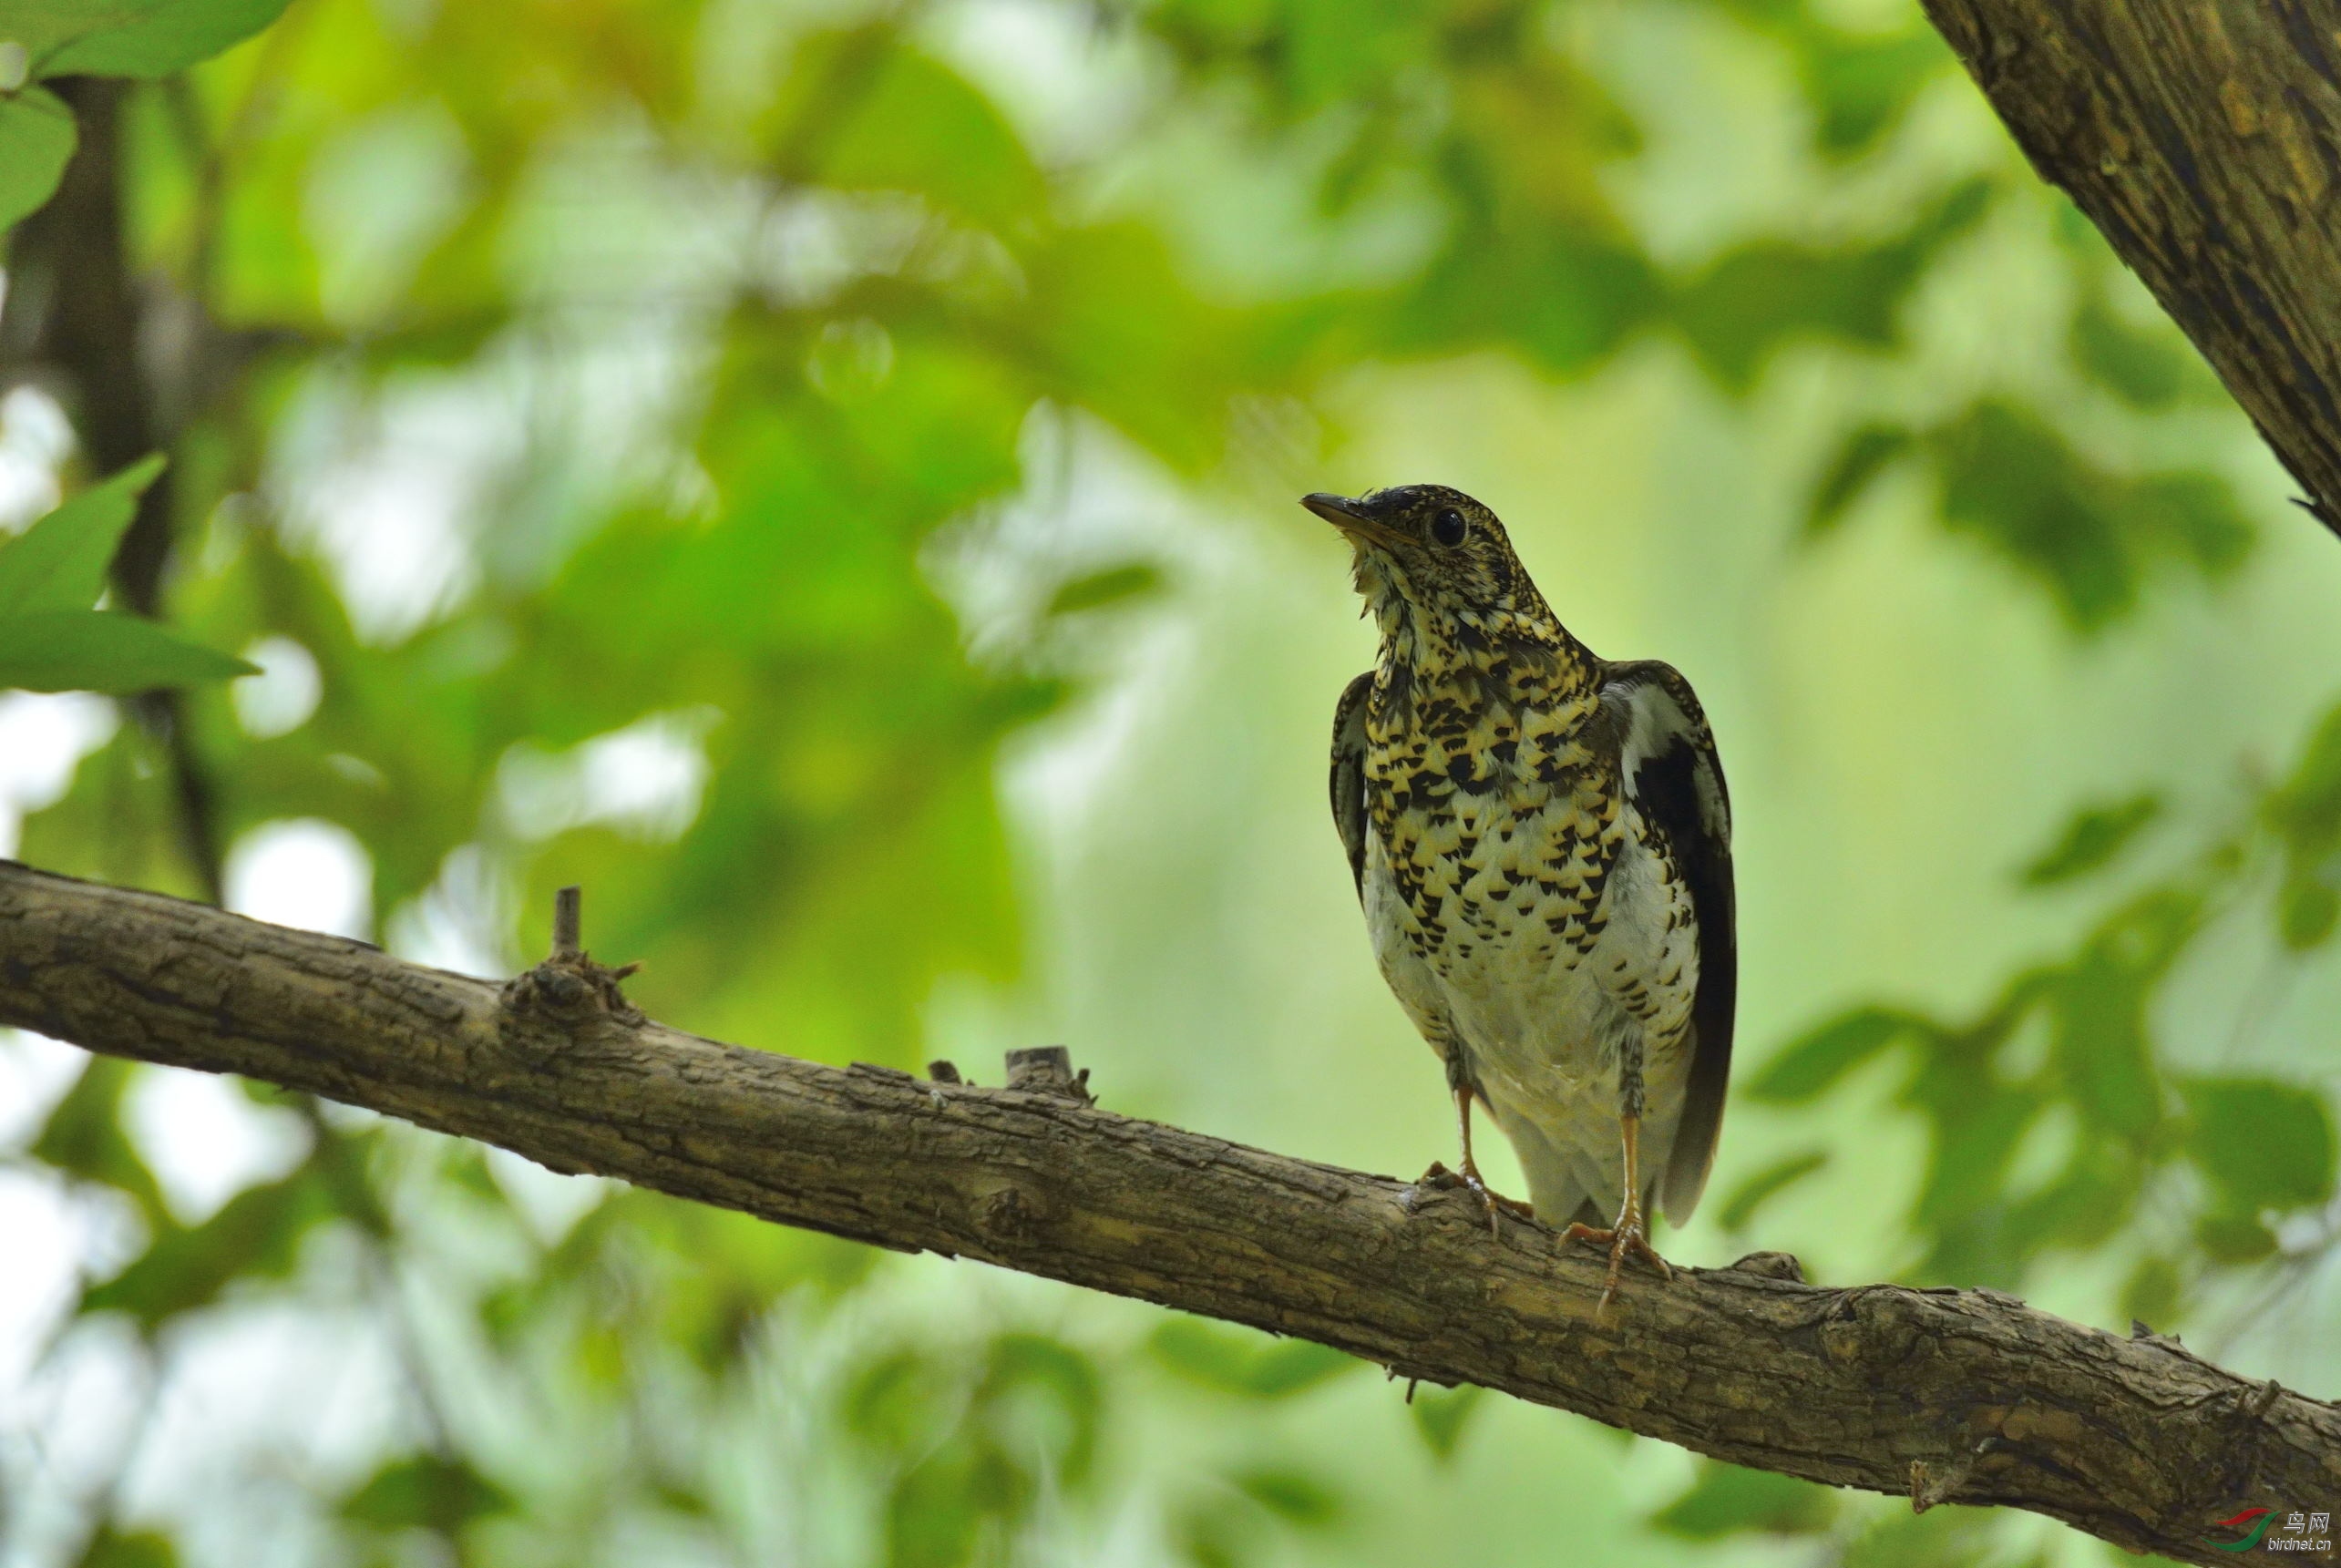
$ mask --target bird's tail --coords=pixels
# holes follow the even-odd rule
[[[1619,1163],[1608,1163],[1582,1149],[1561,1149],[1533,1126],[1506,1127],[1519,1157],[1537,1218],[1557,1227],[1578,1222],[1604,1230],[1615,1221],[1622,1202]],[[1643,1207],[1646,1224],[1655,1220],[1665,1171],[1664,1161],[1648,1161],[1643,1171]]]
[[[1558,1227],[1580,1220],[1596,1226],[1606,1226],[1614,1215],[1615,1204],[1604,1214],[1596,1187],[1604,1174],[1578,1152],[1559,1148],[1534,1125],[1519,1124],[1505,1127],[1520,1161],[1537,1218]]]

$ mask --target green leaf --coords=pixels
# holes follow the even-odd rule
[[[186,641],[154,622],[135,615],[86,610],[49,612],[0,620],[0,687],[42,692],[86,690],[127,695],[157,687],[178,686],[260,673],[257,665]]]
[[[1188,1503],[1173,1522],[1169,1535],[1185,1560],[1196,1568],[1242,1568],[1255,1559],[1253,1547],[1263,1528],[1255,1512],[1217,1498]]]
[[[1945,525],[1987,543],[2046,586],[2071,625],[2083,631],[2098,630],[2134,607],[2139,590],[2139,563],[2109,504],[2119,483],[2085,463],[2059,431],[2032,410],[2001,399],[1986,399],[1932,434],[1930,443],[1937,460]]]
[[[2204,1254],[2215,1263],[2236,1266],[2256,1262],[2274,1254],[2278,1244],[2274,1235],[2258,1218],[2227,1214],[2207,1214],[2197,1218],[2195,1236]]]
[[[1904,1508],[1884,1512],[1844,1544],[1834,1568],[2045,1568],[2049,1560],[2044,1553],[2020,1558],[1995,1549],[1994,1522],[1987,1510],[1952,1506],[1933,1509],[1919,1516]]]
[[[2170,406],[2190,389],[2207,379],[2192,349],[2173,332],[2145,331],[2130,324],[2101,297],[2090,297],[2076,312],[2069,333],[2069,345],[2075,363],[2083,374],[2135,408],[2156,411]]]
[[[2324,1098],[2309,1089],[2271,1078],[2195,1078],[2180,1084],[2189,1109],[2186,1153],[2224,1198],[2227,1211],[2242,1216],[2322,1204],[2334,1194],[2337,1153],[2331,1114]]]
[[[1889,424],[1869,424],[1848,434],[1815,490],[1809,506],[1805,529],[1809,537],[1831,532],[1843,521],[1845,512],[1881,471],[1913,447],[1915,438],[1906,427]]]
[[[1825,1150],[1814,1150],[1788,1156],[1757,1172],[1742,1182],[1722,1206],[1719,1221],[1727,1234],[1736,1235],[1744,1230],[1759,1207],[1777,1194],[1823,1167],[1830,1157]]]
[[[174,1543],[166,1536],[151,1531],[117,1532],[110,1522],[102,1524],[77,1561],[74,1568],[177,1568],[180,1560]]]
[[[17,538],[0,546],[0,620],[47,611],[86,611],[92,608],[105,592],[107,573],[122,535],[134,518],[139,498],[163,468],[164,457],[153,455],[85,489],[39,519]]]
[[[1435,1459],[1443,1462],[1453,1459],[1472,1413],[1481,1405],[1486,1391],[1477,1385],[1464,1384],[1450,1389],[1438,1389],[1428,1387],[1417,1387],[1408,1407],[1415,1429]]]
[[[2247,558],[2256,536],[2232,487],[2221,477],[2212,473],[2177,472],[2142,477],[2122,490],[2120,517],[2145,546],[2186,559],[2207,579],[2215,579],[2232,574]]]
[[[2025,867],[2020,877],[2024,886],[2038,887],[2072,880],[2110,864],[2162,810],[2159,795],[2146,793],[2118,803],[2082,809],[2069,822],[2059,840]]]
[[[218,53],[268,26],[284,9],[289,0],[162,0],[158,4],[71,7],[76,10],[111,12],[108,23],[87,28],[46,55],[36,51],[36,73],[41,76],[89,75],[155,78],[176,72]]]
[[[2330,938],[2341,917],[2341,890],[2319,877],[2301,877],[2288,880],[2279,893],[2279,932],[2285,945],[2297,953],[2316,948]]]
[[[1754,388],[1770,356],[1793,340],[1816,336],[1882,350],[1895,343],[1900,307],[1944,245],[1972,226],[1988,203],[1988,183],[1973,179],[1953,190],[1900,235],[1883,241],[1822,248],[1772,240],[1755,241],[1727,252],[1676,292],[1674,318],[1701,364],[1732,395],[1744,396]]]
[[[993,1337],[987,1354],[931,1353],[924,1347],[904,1347],[881,1355],[847,1382],[839,1411],[845,1426],[898,1470],[884,1508],[888,1562],[894,1568],[964,1568],[981,1535],[1003,1529],[1011,1536],[1042,1495],[1079,1490],[1087,1485],[1102,1414],[1102,1383],[1096,1366],[1081,1350],[1052,1337],[1010,1331]]]
[[[1245,1471],[1229,1478],[1240,1491],[1289,1523],[1305,1528],[1323,1529],[1336,1522],[1343,1511],[1340,1497],[1323,1481],[1299,1471],[1264,1467]]]
[[[1654,1515],[1650,1522],[1658,1531],[1687,1540],[1708,1541],[1747,1531],[1778,1534],[1812,1534],[1825,1531],[1836,1515],[1839,1499],[1828,1489],[1802,1480],[1710,1460],[1702,1462],[1699,1476],[1689,1490]]]
[[[2285,944],[2295,951],[2307,951],[2328,940],[2341,917],[2341,707],[2324,716],[2290,776],[2270,797],[2265,807],[2268,822],[2285,844],[2285,879],[2278,901],[2279,929]]]
[[[714,1502],[703,1489],[676,1481],[669,1478],[661,1477],[652,1479],[651,1485],[652,1493],[665,1509],[694,1520],[714,1522],[716,1517]]]
[[[2007,1208],[2003,1233],[2013,1255],[2028,1258],[2053,1245],[2082,1251],[2104,1245],[2131,1216],[2143,1184],[2146,1164],[2119,1141],[2100,1141],[2094,1149],[2080,1150],[2060,1176]]]
[[[0,0],[0,38],[17,42],[28,50],[34,76],[45,74],[41,67],[46,57],[73,39],[97,30],[131,25],[160,4],[162,0]]]
[[[518,1500],[463,1459],[425,1454],[387,1462],[341,1504],[340,1516],[351,1522],[386,1531],[417,1529],[453,1532],[476,1520],[516,1512]]]
[[[2142,1322],[2157,1331],[2167,1331],[2179,1321],[2184,1284],[2176,1266],[2168,1257],[2151,1255],[2141,1259],[2131,1271],[2121,1291],[2120,1311],[2134,1322]]]
[[[1774,241],[1761,241],[1729,252],[1678,295],[1675,316],[1698,360],[1728,393],[1741,398],[1752,391],[1771,356],[1796,337],[1828,337],[1880,348],[1892,343],[1896,307],[1918,271],[1915,257],[1886,269],[1874,264],[1877,252],[1825,251]]]
[[[74,1178],[114,1187],[134,1198],[151,1225],[168,1225],[168,1209],[156,1179],[122,1128],[123,1097],[138,1070],[135,1064],[117,1058],[92,1057],[73,1086],[52,1111],[30,1151],[34,1158]]]
[[[2272,824],[2300,859],[2313,860],[2341,843],[2341,706],[2325,714],[2309,741],[2298,764],[2267,807]]]
[[[904,1348],[880,1356],[858,1370],[849,1381],[840,1402],[840,1413],[847,1430],[882,1453],[909,1456],[931,1447],[939,1440],[943,1414],[932,1394],[948,1375],[917,1348]]]
[[[1913,1219],[1915,1228],[1934,1240],[1920,1274],[1927,1283],[1952,1281],[2012,1288],[2027,1261],[2007,1244],[2006,1178],[2018,1147],[2048,1102],[2037,1090],[2010,1088],[1993,1070],[1992,1056],[2006,1039],[2015,1016],[2003,1000],[1996,1017],[1959,1035],[1947,1035],[1920,1054],[1918,1070],[1903,1094],[1904,1102],[1923,1112],[1932,1124],[1933,1149]]]
[[[11,95],[0,95],[0,233],[45,204],[56,189],[77,146],[77,128],[70,109],[50,91],[31,86]]]
[[[886,1549],[882,1560],[888,1568],[970,1568],[987,1520],[1005,1521],[1023,1512],[1032,1500],[1032,1478],[1001,1456],[964,1440],[952,1441],[912,1466],[898,1478],[886,1501]]]
[[[2163,1122],[2164,1098],[2149,1034],[2148,1009],[2154,993],[2201,924],[2201,895],[2161,887],[2113,912],[2092,934],[2065,970],[2050,979],[2047,994],[2053,1009],[2052,1052],[2075,1108],[2093,1125],[2139,1144]]]
[[[85,1291],[81,1311],[126,1311],[149,1334],[174,1316],[210,1306],[238,1278],[281,1278],[290,1273],[307,1234],[337,1213],[323,1174],[311,1165],[284,1179],[240,1193],[208,1221],[190,1228],[164,1225],[148,1248],[116,1278]]]
[[[1795,1103],[1813,1099],[1853,1069],[1905,1037],[1927,1037],[1940,1033],[1932,1024],[1918,1016],[1893,1009],[1874,1006],[1856,1009],[1816,1028],[1781,1049],[1751,1083],[1748,1091],[1757,1099],[1778,1103]]]
[[[778,93],[771,138],[782,177],[840,187],[911,191],[948,210],[995,229],[1008,230],[1038,217],[1047,189],[1029,152],[991,100],[949,65],[908,45],[892,28],[878,25],[809,40],[797,49],[796,70]]]
[[[1162,584],[1161,569],[1149,563],[1135,562],[1070,579],[1058,587],[1046,607],[1045,615],[1052,618],[1109,606],[1154,593]]]
[[[1661,313],[1666,303],[1665,283],[1641,250],[1578,224],[1554,223],[1502,237],[1476,229],[1459,229],[1417,292],[1391,321],[1391,347],[1408,354],[1449,354],[1482,345],[1515,345],[1549,374],[1568,378],[1587,374]]]
[[[1945,526],[1986,542],[2046,587],[2071,628],[2085,634],[2098,632],[2135,608],[2150,567],[2174,558],[2211,579],[2230,573],[2247,555],[2254,535],[2226,482],[2209,473],[2176,472],[2131,479],[2105,471],[2073,448],[2064,434],[2035,410],[1988,397],[1928,435],[1928,445],[1936,460]]]
[[[1103,1402],[1102,1380],[1094,1363],[1073,1346],[1043,1335],[1011,1331],[995,1338],[989,1368],[975,1394],[975,1406],[991,1425],[1012,1436],[1001,1446],[1019,1454],[1037,1456],[1060,1481],[1076,1486],[1087,1479],[1094,1454]]]
[[[1923,26],[1884,37],[1854,36],[1807,24],[1812,36],[1803,53],[1803,76],[1807,92],[1818,110],[1817,139],[1823,151],[1836,157],[1848,157],[1866,149],[1898,121],[1922,86],[1953,60],[1938,34]]]
[[[1233,354],[1245,339],[1242,318],[1206,304],[1188,283],[1180,260],[1161,234],[1135,222],[1122,221],[1057,230],[1024,252],[1034,308],[1032,326],[1052,384],[1080,388],[1079,402],[1181,468],[1201,468],[1217,456],[1224,436],[1227,409],[1221,389],[1243,374]]]
[[[1302,1339],[1271,1339],[1254,1331],[1218,1328],[1196,1318],[1179,1317],[1165,1321],[1151,1337],[1148,1346],[1160,1364],[1188,1380],[1223,1392],[1268,1400],[1289,1397],[1362,1365],[1341,1352]]]

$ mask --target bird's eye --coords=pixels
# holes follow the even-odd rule
[[[1452,547],[1463,543],[1467,532],[1466,521],[1460,512],[1452,507],[1442,511],[1433,518],[1430,531],[1435,541],[1443,546]]]

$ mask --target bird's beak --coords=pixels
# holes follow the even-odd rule
[[[1366,503],[1353,498],[1320,492],[1302,497],[1301,505],[1333,525],[1356,542],[1386,545],[1398,541],[1402,536],[1372,515]]]

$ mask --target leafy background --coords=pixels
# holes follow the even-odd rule
[[[0,826],[32,864],[200,897],[486,974],[534,957],[555,885],[583,882],[594,950],[646,965],[633,995],[678,1026],[833,1061],[950,1059],[994,1081],[1002,1048],[1063,1040],[1110,1104],[1312,1157],[1407,1173],[1451,1152],[1435,1070],[1374,977],[1319,795],[1330,700],[1370,654],[1335,539],[1290,504],[1300,491],[1439,478],[1491,501],[1571,626],[1604,653],[1678,662],[1714,716],[1738,803],[1747,973],[1739,1089],[1710,1202],[1669,1251],[1710,1265],[1759,1246],[1798,1252],[1815,1278],[1989,1284],[2108,1327],[2140,1319],[2251,1374],[2332,1392],[2341,815],[2341,563],[2231,404],[2076,213],[2035,180],[1913,8],[1898,0],[1169,0],[1140,6],[1053,0],[190,0],[10,4],[0,18],[1,195],[15,205],[0,331],[0,516],[15,528],[155,449],[173,457],[131,524],[108,599],[263,671],[170,696],[0,695]],[[1335,1355],[936,1259],[888,1256],[627,1192],[272,1091],[98,1061],[24,1036],[0,1046],[0,1562],[47,1563],[1248,1563],[1594,1562],[2005,1563],[2096,1561],[2105,1550],[2039,1521],[1905,1506],[1732,1470],[1494,1396],[1400,1389]]]

